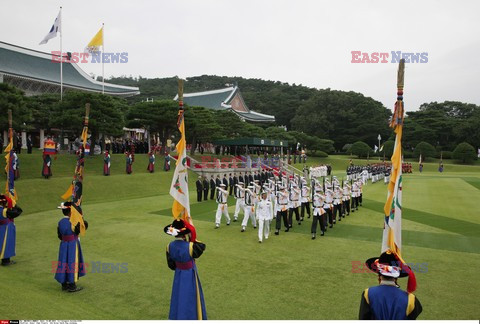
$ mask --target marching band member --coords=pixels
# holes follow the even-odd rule
[[[248,223],[248,219],[250,218],[254,228],[256,228],[255,209],[255,201],[254,186],[252,185],[248,186],[244,193],[244,217],[242,223],[242,227],[241,232],[244,232]]]
[[[345,212],[348,216],[350,213],[350,187],[348,183],[345,183],[342,192],[343,210],[343,216],[345,216]]]
[[[335,188],[333,195],[334,200],[333,203],[333,213],[334,223],[335,223],[337,216],[337,211],[338,213],[338,220],[341,221],[342,215],[342,193],[338,184]]]
[[[321,194],[320,189],[321,188],[317,188],[315,194],[313,198],[313,218],[311,230],[312,235],[312,239],[316,239],[316,234],[317,222],[319,223],[321,231],[321,236],[324,236],[325,228],[325,224],[324,220],[325,214],[325,210],[321,207],[324,205],[324,201],[325,197]]]
[[[233,218],[235,223],[237,221],[240,210],[243,210],[243,214],[245,208],[244,204],[245,192],[244,183],[242,182],[238,182],[235,186],[234,195],[236,202],[235,210]]]
[[[292,188],[289,195],[289,225],[290,229],[292,227],[293,219],[293,213],[295,213],[295,217],[298,223],[298,225],[301,225],[299,211],[300,202],[299,201],[300,195],[300,191],[298,188],[297,184],[294,182],[291,184]]]
[[[323,208],[326,212],[328,216],[329,229],[333,227],[333,191],[327,187],[325,191],[325,199]],[[328,220],[324,219],[325,224],[326,226],[327,221]]]
[[[285,186],[281,185],[278,185],[279,192],[278,190],[276,197],[275,209],[276,213],[276,228],[275,235],[279,235],[279,233],[281,226],[281,221],[283,217],[284,224],[285,228],[285,232],[289,232],[288,214],[287,216],[288,210],[288,192]]]
[[[228,209],[227,202],[228,192],[225,188],[225,184],[221,183],[217,188],[216,186],[217,192],[217,196],[216,200],[218,204],[215,221],[215,229],[219,228],[220,226],[221,218],[222,214],[223,214],[227,221],[226,225],[230,225],[230,218],[228,213]]]
[[[302,186],[301,193],[301,221],[305,220],[304,219],[305,211],[305,208],[309,218],[311,217],[310,204],[310,188],[305,182]]]

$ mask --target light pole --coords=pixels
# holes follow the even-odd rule
[[[380,150],[380,146],[381,136],[379,133],[378,138],[378,143],[379,141],[378,147],[379,152]],[[379,155],[379,161],[380,159],[380,153]]]

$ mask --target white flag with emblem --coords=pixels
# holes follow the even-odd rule
[[[60,10],[49,32],[39,44],[40,45],[45,44],[51,39],[57,36],[57,33],[61,33],[61,10]]]

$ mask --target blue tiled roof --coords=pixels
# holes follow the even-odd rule
[[[60,85],[60,64],[56,62],[52,62],[52,54],[40,52],[2,42],[0,42],[0,73],[4,74],[52,84]],[[63,86],[87,91],[102,92],[102,83],[91,78],[74,63],[63,63]],[[105,93],[113,95],[118,95],[122,96],[135,95],[140,93],[138,87],[130,87],[105,83]]]

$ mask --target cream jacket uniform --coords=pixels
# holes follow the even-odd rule
[[[303,185],[301,191],[301,203],[309,202],[310,200],[310,189],[307,185]]]
[[[270,228],[270,221],[273,219],[271,202],[268,196],[265,200],[261,199],[257,204],[256,214],[256,218],[259,224],[259,230],[258,232],[259,242],[262,242],[263,236],[268,239]]]
[[[235,190],[235,195],[236,203],[234,215],[234,220],[237,220],[240,211],[241,209],[244,213],[244,200],[245,190],[242,185],[237,184],[237,190]]]
[[[292,187],[291,191],[289,195],[289,208],[298,208],[300,205],[300,191],[298,188]]]
[[[255,209],[255,195],[252,190],[252,188],[248,188],[245,190],[244,203],[244,217],[242,223],[242,231],[244,231],[248,223],[248,219],[250,218],[254,228],[256,228]]]
[[[288,208],[288,192],[284,190],[277,192],[277,197],[275,207],[275,211],[277,212],[286,211]]]
[[[227,202],[228,192],[225,190],[219,187],[217,187],[217,198],[216,200],[218,204],[215,221],[217,229],[219,227],[221,219],[222,213],[226,219],[228,226],[230,223],[230,218],[228,213],[228,209]]]
[[[331,190],[327,189],[325,195],[325,199],[323,208],[326,209],[334,208],[333,207],[333,192]]]
[[[320,216],[324,214],[325,212],[325,210],[323,208],[325,197],[319,193],[316,193],[313,198],[313,215],[316,216]]]
[[[343,188],[342,197],[343,202],[346,202],[350,200],[350,189],[349,185],[345,185]]]

